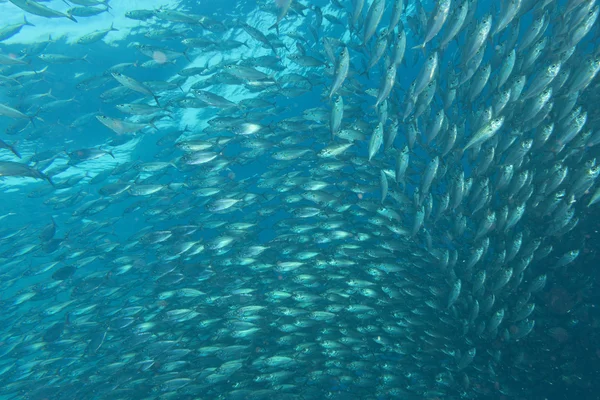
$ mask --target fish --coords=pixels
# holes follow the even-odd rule
[[[69,8],[66,12],[67,15],[73,17],[73,16],[80,17],[89,17],[101,14],[108,11],[108,6],[105,6],[105,8],[95,7],[75,7]]]
[[[405,10],[405,4],[404,0],[394,0],[393,4],[391,17],[389,26],[387,27],[387,31],[391,34],[400,23],[401,25],[401,17]],[[400,33],[400,28],[399,31]]]
[[[398,67],[403,62],[406,48],[406,34],[404,30],[404,26],[400,22],[397,24],[398,28],[398,33],[396,37],[396,40],[394,44],[392,55],[392,63]]]
[[[277,51],[271,42],[267,37],[265,34],[264,34],[259,30],[254,27],[249,25],[246,23],[242,23],[242,29],[244,29],[251,37],[270,48],[273,52],[273,53],[277,54]]]
[[[112,151],[106,151],[94,148],[87,149],[79,149],[68,153],[69,159],[68,165],[76,165],[83,162],[96,159],[104,156],[105,155],[110,155],[114,159],[116,159]]]
[[[279,10],[275,24],[269,27],[269,30],[275,28],[277,32],[278,36],[279,34],[279,24],[286,16],[290,9],[292,5],[293,0],[282,0],[276,3],[278,9],[279,7]]]
[[[491,30],[492,24],[492,18],[491,14],[486,14],[478,24],[474,28],[473,34],[468,36],[467,41],[463,49],[461,63],[465,65],[473,58],[485,43]]]
[[[1,140],[0,141],[0,148],[2,148],[8,150],[20,159],[22,158],[21,154],[16,150],[15,145],[10,145],[7,143]]]
[[[379,122],[374,129],[372,133],[371,138],[369,142],[369,146],[368,150],[369,154],[368,156],[369,162],[373,158],[380,148],[383,143],[383,126],[381,122]]]
[[[219,108],[237,108],[238,106],[237,104],[229,100],[228,100],[221,96],[208,91],[196,89],[192,92],[198,99],[211,106]]]
[[[473,136],[465,146],[462,151],[464,151],[476,145],[482,144],[484,142],[488,140],[496,134],[502,127],[504,123],[505,117],[501,116],[492,120],[488,123],[480,128]]]
[[[375,33],[380,22],[383,16],[385,4],[385,0],[373,0],[370,5],[368,11],[364,24],[363,41],[363,47],[367,44],[371,38]]]
[[[415,86],[411,93],[411,96],[415,97],[419,96],[424,89],[430,84],[437,72],[439,60],[437,52],[434,52],[428,57],[419,74],[414,81]]]
[[[344,46],[337,61],[335,72],[335,78],[329,93],[330,100],[334,94],[336,94],[348,76],[350,64],[350,59],[348,49]]]
[[[33,124],[33,121],[34,117],[31,117],[26,115],[20,111],[9,106],[4,104],[0,104],[0,115],[11,118],[22,119],[29,119]]]
[[[449,14],[451,4],[451,0],[438,0],[434,10],[428,21],[428,25],[426,31],[423,43],[412,48],[414,49],[425,49],[426,44],[430,42],[441,30]]]
[[[396,75],[396,65],[390,65],[387,70],[384,78],[381,83],[377,96],[376,102],[374,107],[377,107],[384,101],[388,98],[395,83]]]
[[[159,104],[158,98],[146,85],[118,72],[112,72],[111,75],[121,84],[125,87],[131,90],[153,97],[159,107],[160,107],[160,102]]]
[[[68,18],[74,22],[78,22],[73,16],[61,12],[48,7],[35,1],[31,0],[8,0],[13,4],[24,11],[29,13],[35,15],[41,16],[47,18]]]
[[[36,26],[28,21],[27,20],[25,15],[23,18],[23,22],[21,23],[12,24],[4,27],[0,30],[0,41],[3,41],[10,38],[15,35],[19,33],[21,29],[25,26]]]
[[[46,175],[39,171],[25,164],[9,161],[0,161],[0,177],[30,177],[36,179],[40,179],[48,181],[52,185],[54,186],[54,184],[50,178]]]
[[[77,40],[77,44],[86,45],[97,42],[103,39],[110,32],[114,31],[118,31],[118,29],[114,28],[114,24],[111,25],[108,29],[95,31],[91,33],[85,35],[81,37]]]
[[[342,118],[343,120],[344,105],[342,97],[338,96],[335,101],[332,108],[331,112],[330,123],[330,129],[332,140],[338,132],[341,126]]]
[[[463,28],[469,11],[469,7],[468,0],[464,0],[454,7],[451,8],[450,13],[448,17],[449,19],[445,29],[441,40],[439,46],[442,51],[445,50],[449,43],[456,38],[456,37]]]
[[[37,55],[39,59],[49,64],[68,64],[73,63],[77,61],[84,61],[90,63],[87,59],[87,54],[80,58],[78,57],[72,57],[61,54],[44,53],[44,54]]]
[[[71,1],[71,3],[83,6],[89,6],[104,5],[110,8],[109,0],[73,0],[75,1]]]
[[[598,203],[600,198],[598,84],[597,5],[594,1],[508,0],[498,4],[473,0],[310,2],[289,1],[237,2],[219,11],[223,4],[179,4],[138,10],[133,2],[74,0],[70,2],[35,2],[57,12],[35,17],[6,0],[1,6],[15,15],[0,30],[10,36],[0,50],[0,167],[2,198],[0,245],[2,308],[0,335],[0,382],[6,398],[151,398],[296,399],[551,398],[567,388],[570,398],[588,398],[594,385],[585,349],[594,347],[593,333],[583,345],[578,336],[593,332]],[[71,27],[67,11],[81,22],[60,41],[57,33]],[[24,26],[23,14],[37,26]]]
[[[134,123],[109,117],[104,115],[96,115],[95,118],[108,128],[118,134],[116,135],[134,134],[152,125],[156,130],[152,123]]]
[[[494,28],[490,35],[493,37],[502,32],[514,19],[517,15],[520,10],[522,0],[512,0],[502,5],[502,9],[500,13],[499,21],[494,26]]]

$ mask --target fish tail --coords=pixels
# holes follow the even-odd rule
[[[36,125],[34,121],[36,118],[40,119],[37,116],[41,110],[41,108],[38,108],[38,109],[34,115],[30,117],[29,118],[31,124],[35,127]]]
[[[31,23],[27,20],[25,14],[24,16],[24,25],[32,26],[36,26],[35,25]]]
[[[54,183],[50,177],[51,176],[49,176],[45,174],[40,172],[40,175],[52,185],[52,187],[56,187]]]
[[[22,157],[20,153],[18,152],[14,146],[16,145],[16,143],[12,145],[8,145],[9,150],[16,156],[20,159],[22,159]]]
[[[32,118],[33,119],[36,119],[42,122],[46,122],[40,116],[39,118],[39,114],[41,111],[42,110],[40,106]],[[33,124],[33,120],[32,119],[32,124]],[[35,127],[35,124],[34,125]]]

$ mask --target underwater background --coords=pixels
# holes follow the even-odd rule
[[[599,399],[600,350],[598,157],[600,111],[598,3],[590,0],[461,0],[204,1],[118,0],[39,1],[0,0],[0,399]]]

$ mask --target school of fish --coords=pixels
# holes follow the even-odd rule
[[[600,90],[599,3],[595,0],[396,0],[264,1],[205,16],[195,2],[182,1],[177,8],[131,9],[122,16],[139,23],[114,51],[103,42],[120,31],[117,22],[68,42],[55,37],[28,45],[3,44],[45,17],[80,25],[111,12],[118,0],[68,0],[61,2],[10,0],[1,3],[23,17],[22,23],[0,24],[0,173],[2,188],[36,203],[36,223],[19,225],[19,205],[0,208],[0,384],[1,399],[426,399],[537,398],[534,391],[554,367],[543,344],[550,336],[563,338],[561,328],[550,328],[549,286],[577,278],[569,271],[584,249],[584,240],[572,240],[586,214],[600,201],[600,167],[594,155],[600,142]],[[125,236],[115,227],[122,222],[132,230]],[[86,169],[105,160],[110,169]]]

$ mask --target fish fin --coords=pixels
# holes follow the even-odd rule
[[[75,22],[76,23],[78,23],[78,21],[70,14],[65,14],[65,17]]]
[[[109,30],[112,31],[118,31],[118,29],[114,28],[114,21],[113,24],[112,22]]]
[[[24,16],[24,25],[32,26],[36,26],[35,25],[31,23],[27,20],[25,14]]]
[[[421,50],[424,57],[426,56],[426,52],[425,47],[426,47],[426,43],[424,43],[419,45],[418,45],[411,48],[413,50],[421,49],[419,50]]]
[[[86,62],[90,64],[93,64],[87,59],[88,55],[87,53],[86,55],[84,55],[81,59],[81,60]]]

